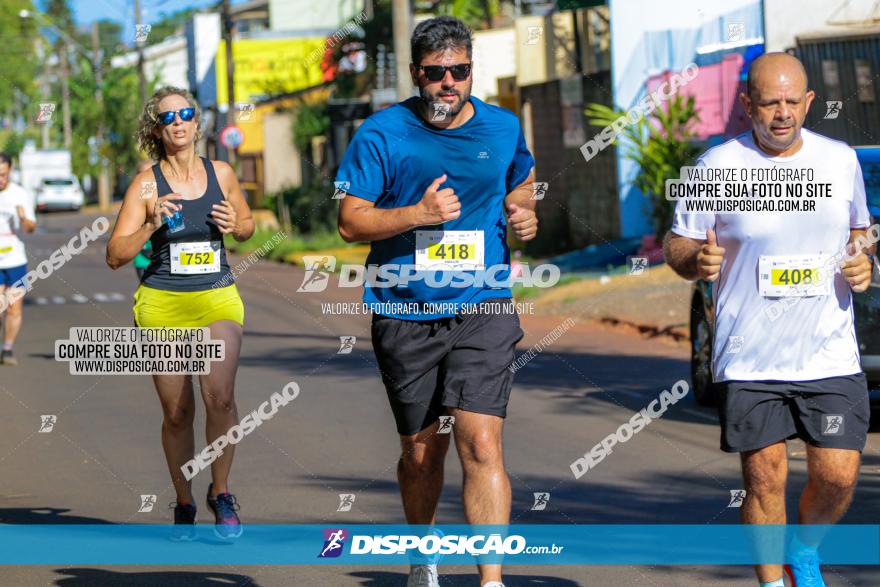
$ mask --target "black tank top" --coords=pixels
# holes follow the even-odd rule
[[[181,213],[185,228],[170,234],[166,223],[149,238],[153,251],[150,264],[145,270],[142,283],[151,288],[173,291],[200,291],[232,284],[233,278],[228,263],[222,235],[214,220],[209,216],[214,204],[221,202],[224,198],[212,165],[207,159],[200,157],[207,173],[207,189],[201,198],[189,200],[176,200],[182,207]],[[157,184],[158,197],[173,192],[157,163],[152,168]],[[219,271],[200,272],[215,267],[219,256]],[[172,255],[178,272],[172,273]]]

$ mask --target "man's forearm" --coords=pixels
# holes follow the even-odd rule
[[[689,280],[694,280],[698,278],[697,259],[701,246],[690,239],[677,236],[670,232],[666,236],[663,243],[664,255],[668,265],[680,276]]]
[[[36,222],[32,221],[25,217],[20,217],[20,226],[22,231],[26,233],[31,233],[35,231],[36,227]]]
[[[386,208],[366,207],[353,210],[346,222],[339,221],[339,231],[345,242],[369,242],[387,239],[424,224],[419,221],[416,206],[407,206],[396,208]]]
[[[506,206],[512,203],[517,204],[519,207],[528,209],[533,211],[536,209],[537,201],[534,197],[534,183],[528,183],[518,186],[508,194],[505,197],[504,201]]]

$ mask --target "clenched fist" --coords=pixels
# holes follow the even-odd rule
[[[507,204],[508,220],[508,225],[512,228],[517,239],[521,241],[527,241],[533,239],[537,233],[538,222],[535,211],[527,208],[521,207],[514,203]]]
[[[841,264],[841,271],[853,291],[857,293],[863,292],[867,290],[871,281],[873,266],[870,257],[860,250],[857,250],[855,243],[850,242],[847,246],[847,260]]]
[[[439,189],[440,185],[446,181],[448,175],[444,174],[433,181],[425,191],[421,199],[415,206],[419,225],[431,225],[438,224],[458,218],[461,213],[461,203],[452,188]]]

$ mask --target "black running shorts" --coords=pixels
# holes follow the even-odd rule
[[[822,448],[838,448],[862,451],[866,443],[870,414],[866,379],[863,373],[816,380],[790,382],[774,381],[728,381],[720,383],[721,401],[719,408],[721,424],[721,449],[727,452],[741,452],[760,449],[786,439],[799,438],[812,445]]]
[[[412,435],[428,427],[446,413],[446,408],[458,408],[466,411],[505,417],[514,375],[509,368],[514,359],[515,347],[523,335],[513,302],[510,298],[487,299],[467,314],[425,321],[412,321],[374,315],[372,325],[372,343],[400,435]]]

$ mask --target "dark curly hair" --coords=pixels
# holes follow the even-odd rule
[[[416,26],[411,38],[411,49],[412,63],[419,66],[424,55],[438,51],[455,48],[466,48],[469,60],[472,56],[472,32],[460,19],[450,16],[441,16],[423,21]]]

